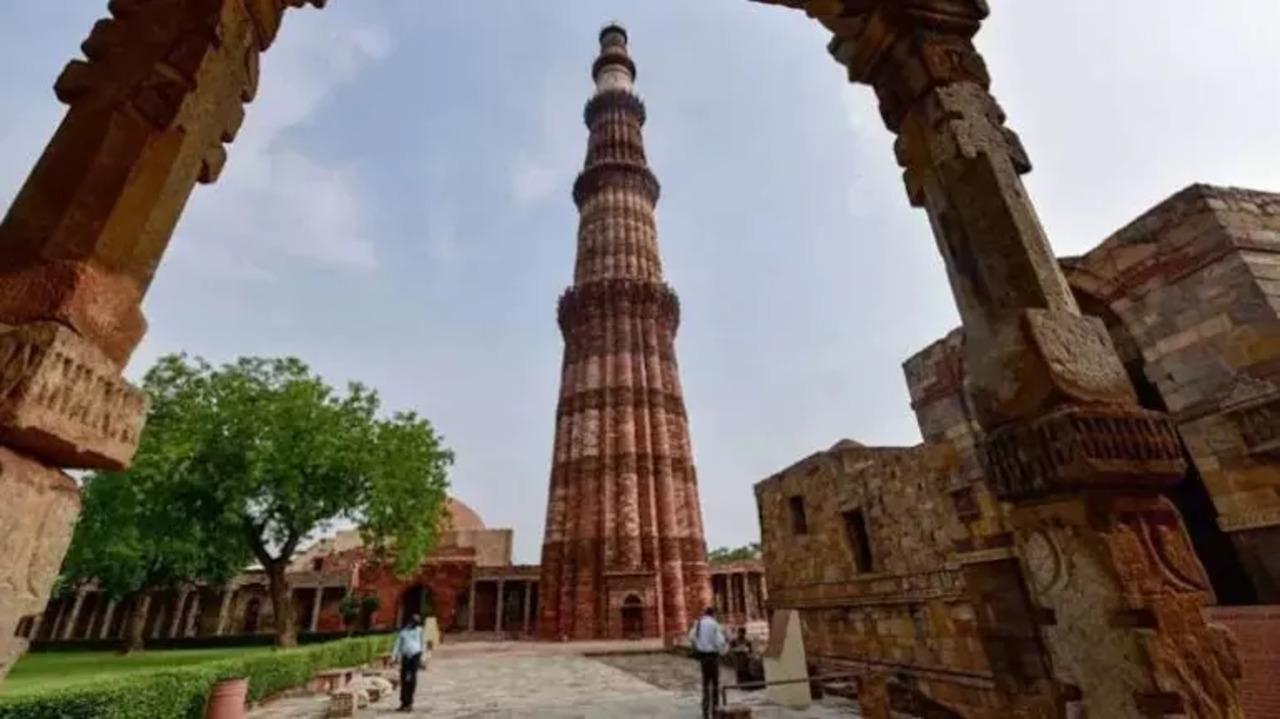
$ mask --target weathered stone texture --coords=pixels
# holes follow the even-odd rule
[[[1080,702],[1083,712],[1122,719],[1186,712],[1193,716],[1241,716],[1228,653],[1202,650],[1211,634],[1200,612],[1208,586],[1145,593],[1148,586],[1165,587],[1167,566],[1133,550],[1131,534],[1158,545],[1155,555],[1176,549],[1191,575],[1205,576],[1177,512],[1152,504],[1162,489],[1175,489],[1184,473],[1183,452],[1173,422],[1161,409],[1140,408],[1138,394],[1104,319],[1085,314],[1056,259],[1020,176],[1032,168],[1027,153],[989,89],[992,76],[972,41],[990,10],[983,0],[896,2],[784,2],[804,9],[834,33],[829,51],[848,71],[849,80],[874,88],[886,127],[896,135],[895,150],[910,203],[927,211],[963,323],[964,414],[985,430],[977,443],[985,484],[1010,506],[1015,529],[1009,542],[1025,566],[1044,540],[1075,526],[1080,542],[1062,543],[1089,589],[1073,594],[1070,610],[1090,621],[1065,622],[1061,632],[1041,631],[1050,658],[1048,692],[1032,690],[1013,697],[1041,694],[1046,702],[1014,710],[1020,716],[1061,715],[1064,703]],[[1045,585],[1032,583],[1030,597],[1038,624],[1052,626],[1061,601]],[[1046,502],[1057,507],[1085,507],[1071,523],[1044,509]],[[1128,624],[1101,623],[1120,606],[1138,617]],[[1145,642],[1146,653],[1113,643]]]
[[[964,566],[955,560],[954,546],[969,535],[957,516],[946,487],[958,459],[946,445],[923,445],[913,448],[867,448],[847,440],[807,458],[756,485],[770,607],[800,610],[807,654],[826,669],[843,669],[868,674],[868,681],[905,672],[917,678],[916,690],[970,717],[1005,716],[1010,707],[999,693],[983,635],[981,609],[971,602]],[[861,512],[870,556],[858,559],[860,537],[850,526],[854,511]]]
[[[135,450],[146,408],[139,392],[120,379],[119,372],[146,331],[140,305],[194,184],[215,181],[227,157],[223,144],[233,140],[257,87],[259,55],[272,43],[286,8],[303,2],[239,2],[232,0],[175,0],[171,2],[110,2],[110,17],[96,23],[82,47],[85,59],[68,63],[53,88],[69,110],[0,223],[0,443],[31,456],[31,462],[5,451],[6,468],[0,472],[0,496],[25,498],[30,516],[4,518],[0,537],[24,551],[2,555],[14,577],[0,583],[0,626],[7,646],[0,650],[0,677],[20,649],[11,637],[20,616],[43,605],[70,535],[76,503],[65,498],[33,498],[31,486],[55,487],[56,478],[34,479],[47,465],[117,470],[127,465]],[[53,567],[47,572],[30,570],[32,563]]]
[[[97,347],[55,322],[41,322],[0,330],[0,440],[9,446],[43,458],[59,466],[105,469],[120,469],[128,465],[137,447],[148,405],[144,393],[121,378],[118,370]]]
[[[1116,233],[1083,257],[1064,260],[1068,278],[1086,306],[1108,318],[1117,345],[1135,348],[1130,370],[1151,383],[1162,406],[1175,413],[1180,435],[1217,512],[1217,523],[1230,534],[1261,601],[1280,602],[1280,564],[1275,550],[1280,547],[1280,435],[1280,323],[1276,293],[1280,274],[1280,195],[1195,184],[1170,197]]]
[[[565,345],[543,553],[539,603],[541,634],[548,639],[587,639],[622,636],[623,627],[641,619],[645,636],[682,635],[695,613],[710,603],[710,584],[688,425],[673,347],[679,322],[679,300],[663,280],[654,214],[660,186],[646,163],[642,137],[645,109],[632,87],[636,67],[628,55],[626,32],[612,25],[600,33],[601,52],[592,69],[598,86],[583,115],[590,132],[585,164],[572,190],[581,215],[574,283],[559,300],[558,319]]]
[[[17,636],[18,623],[24,617],[41,613],[70,541],[74,522],[79,509],[78,487],[73,479],[55,468],[45,466],[9,449],[0,447],[0,485],[3,489],[3,499],[0,503],[0,559],[0,617],[0,677],[4,676],[25,650],[27,639]]]

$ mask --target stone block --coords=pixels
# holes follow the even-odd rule
[[[767,698],[773,703],[796,709],[807,709],[812,702],[808,681],[809,677],[799,611],[792,610],[776,610],[773,615],[770,631],[770,641],[763,657],[766,682],[790,682],[771,686],[766,689]]]
[[[357,702],[355,692],[345,689],[331,692],[326,716],[333,719],[350,717],[354,717],[357,706]]]
[[[0,606],[0,679],[4,676],[25,649],[26,640],[15,636],[17,624],[23,617],[42,611],[70,541],[80,504],[78,488],[74,480],[59,470],[46,466],[0,445],[0,541]]]
[[[128,465],[134,455],[146,417],[147,401],[144,393],[121,378],[118,367],[94,345],[58,323],[41,322],[0,329],[0,438],[9,446],[41,458],[57,466],[119,471]]]

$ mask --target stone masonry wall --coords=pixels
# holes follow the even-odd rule
[[[915,689],[968,717],[1000,716],[1003,706],[975,607],[967,598],[966,571],[952,559],[954,543],[966,534],[946,489],[955,466],[955,453],[944,445],[903,448],[867,448],[846,440],[827,451],[813,455],[756,485],[770,607],[799,609],[807,655],[823,668],[895,676],[911,674]],[[859,566],[858,532],[850,530],[854,510],[861,511],[868,546]],[[803,521],[796,516],[803,505]]]

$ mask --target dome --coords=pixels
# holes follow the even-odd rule
[[[449,513],[451,520],[451,529],[455,531],[473,531],[486,529],[484,522],[476,512],[468,506],[455,498],[449,497]]]

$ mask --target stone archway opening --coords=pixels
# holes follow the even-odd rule
[[[262,600],[257,596],[247,599],[243,623],[242,633],[248,635],[257,633],[260,628],[260,618],[262,607]]]
[[[1217,522],[1218,513],[1208,490],[1185,443],[1179,440],[1187,469],[1183,480],[1164,491],[1181,514],[1193,546],[1207,574],[1219,605],[1233,606],[1258,604],[1257,593],[1231,540]],[[1099,318],[1106,326],[1142,408],[1168,414],[1168,406],[1158,387],[1147,375],[1141,348],[1128,327],[1106,301],[1071,282],[1072,291],[1083,314]]]
[[[433,614],[434,600],[433,594],[430,588],[423,584],[416,584],[405,589],[401,596],[400,605],[398,611],[398,625],[402,626],[415,614],[424,619]]]
[[[636,595],[632,594],[625,599],[620,610],[621,618],[622,636],[627,639],[641,639],[644,635],[644,609],[642,600]]]

